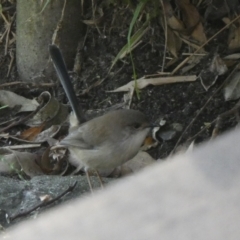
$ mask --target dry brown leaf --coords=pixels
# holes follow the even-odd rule
[[[179,37],[179,36],[175,35],[177,34],[175,33],[169,28],[168,27],[167,34],[167,48],[174,57],[177,58],[178,56],[178,52],[180,49],[182,45],[182,41]]]
[[[177,4],[178,4],[181,11],[183,15],[183,21],[186,27],[185,31],[181,33],[184,35],[190,35],[201,44],[205,43],[207,40],[206,36],[204,32],[204,29],[201,22],[200,21],[200,15],[198,12],[198,11],[195,6],[191,4],[189,0],[176,0]]]
[[[183,15],[183,21],[185,25],[189,31],[193,30],[198,24],[200,21],[200,16],[198,12],[198,11],[195,6],[191,4],[189,0],[176,0],[176,2],[178,5]]]
[[[204,30],[203,26],[201,22],[200,21],[193,31],[191,35],[194,39],[198,41],[200,45],[206,42],[207,40]]]
[[[166,16],[167,28],[167,36],[165,36],[167,40],[167,48],[174,57],[177,58],[178,56],[178,52],[180,49],[182,45],[182,41],[179,37],[178,32],[181,32],[184,28],[183,24],[179,19],[175,17],[174,12],[171,5],[170,5],[169,1],[163,1],[164,12]],[[165,25],[163,21],[161,23],[163,28],[165,28]]]
[[[41,132],[44,127],[44,124],[41,125],[36,127],[34,127],[27,129],[21,133],[20,138],[26,140],[30,141],[34,141],[39,133]]]
[[[174,15],[174,12],[170,3],[168,0],[164,0],[163,3],[164,11],[166,15],[167,25],[173,30],[175,30],[179,32],[184,30],[184,26],[182,22]]]

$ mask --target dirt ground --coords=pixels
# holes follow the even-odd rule
[[[123,93],[109,93],[108,90],[112,90],[125,84],[132,80],[133,70],[129,56],[118,62],[108,76],[108,70],[113,60],[120,50],[126,43],[129,26],[129,23],[132,17],[132,10],[122,10],[124,14],[124,18],[118,18],[112,26],[111,22],[115,9],[109,9],[105,11],[104,25],[98,28],[89,26],[85,45],[82,53],[83,59],[82,70],[80,74],[78,82],[74,81],[79,101],[85,110],[90,109],[103,109],[123,102]],[[182,125],[184,130],[195,117],[198,112],[205,104],[230,73],[230,69],[226,74],[220,77],[214,85],[206,92],[199,81],[188,83],[169,84],[160,86],[150,86],[144,89],[140,93],[140,100],[134,95],[131,108],[138,109],[143,112],[154,122],[163,116],[167,120],[167,124],[178,123]],[[163,60],[164,42],[164,33],[158,18],[151,20],[150,29],[142,39],[142,43],[133,51],[133,57],[138,77],[154,74],[160,72]],[[233,101],[227,102],[225,101],[221,90],[213,97],[189,129],[182,137],[181,143],[183,143],[200,131],[202,127],[216,119],[218,115],[232,108],[237,103]],[[0,45],[0,68],[1,84],[6,82],[19,81],[15,63],[15,61],[9,77],[6,76],[10,60],[9,54],[4,57],[4,41]],[[182,133],[180,132],[172,139],[168,141],[161,141],[156,148],[149,150],[150,153],[155,159],[167,157],[174,147]],[[220,56],[227,55],[227,30],[225,30],[204,48],[208,51],[218,48],[218,52]],[[16,87],[3,88],[13,91],[28,97],[37,97],[39,93],[46,89],[27,89]],[[218,20],[204,23],[205,30],[208,37],[212,35],[224,26],[222,22]],[[236,124],[235,116],[231,116],[225,119],[220,127],[220,133],[237,125]],[[196,140],[197,143],[202,142],[210,138],[212,134],[213,126],[199,135]],[[181,53],[190,51],[188,47],[185,43],[180,51],[178,61],[165,71],[169,72],[185,58]],[[203,61],[184,75],[198,75],[202,69],[206,67],[205,61]],[[56,94],[60,101],[67,102],[60,86],[60,89],[53,88],[48,90]],[[82,94],[83,91],[100,79],[106,79],[98,86],[93,88],[86,94]],[[0,32],[4,33],[4,25],[2,19],[0,22]],[[0,140],[0,146],[7,143]],[[166,57],[172,57],[168,52]],[[0,123],[4,119],[0,116]],[[121,17],[121,12],[117,15]]]

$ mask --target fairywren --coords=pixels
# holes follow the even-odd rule
[[[151,127],[144,114],[139,111],[126,109],[112,111],[105,114],[104,115],[85,122],[85,118],[78,107],[76,95],[75,94],[60,50],[54,45],[50,45],[49,50],[59,78],[66,93],[74,113],[79,121],[79,125],[64,138],[59,144],[65,146],[69,149],[70,155],[69,162],[79,170],[84,166],[91,191],[92,189],[91,183],[89,177],[88,170],[95,170],[99,176],[98,171],[103,170],[111,170],[121,165],[134,157],[138,152],[146,137],[149,132]]]

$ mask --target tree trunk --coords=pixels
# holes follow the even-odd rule
[[[60,47],[64,56],[67,65],[70,70],[73,66],[74,60],[79,40],[80,40],[84,33],[84,27],[81,21],[81,0],[47,0],[43,1],[29,0],[21,0],[17,2],[17,18],[16,23],[17,27],[16,42],[16,57],[18,73],[22,81],[32,81],[30,80],[45,82],[56,76],[54,69],[49,57],[48,48],[49,44],[54,43]]]

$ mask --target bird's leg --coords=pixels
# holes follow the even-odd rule
[[[99,179],[102,190],[104,187],[104,186],[101,176],[100,176],[98,171],[96,169],[96,173]]]
[[[87,179],[91,193],[93,193],[93,190],[92,185],[90,179],[89,173],[88,170],[85,170],[87,178]]]

